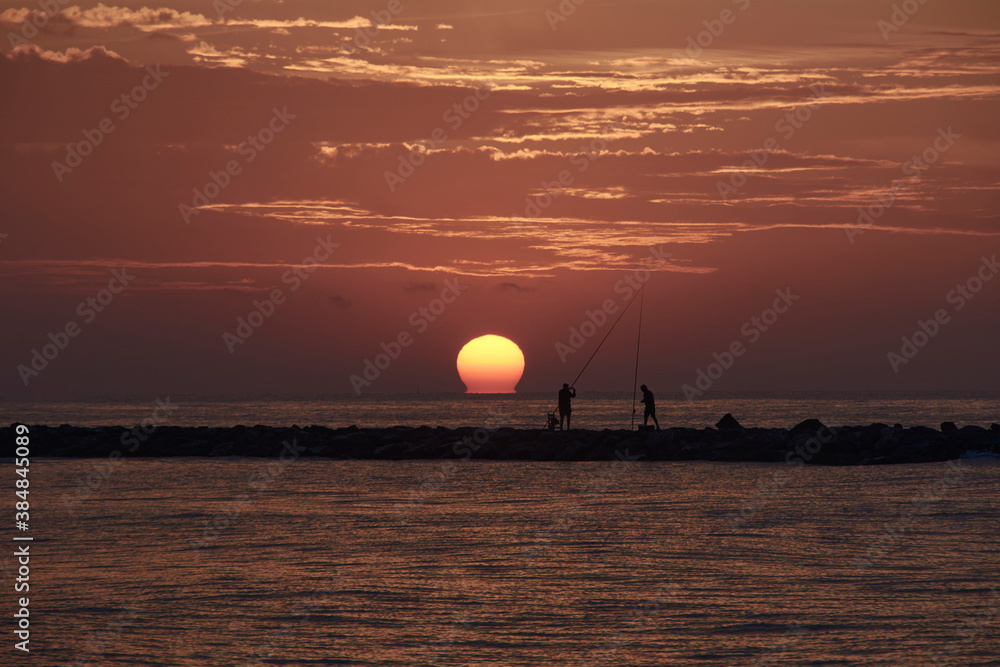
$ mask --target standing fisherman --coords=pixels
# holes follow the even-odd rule
[[[570,427],[570,422],[572,409],[571,406],[571,399],[576,397],[575,388],[570,387],[568,383],[564,383],[562,388],[558,393],[558,408],[560,416],[560,429],[562,429],[563,420],[565,419],[567,431]]]
[[[644,384],[640,386],[643,396],[641,403],[645,404],[643,426],[647,426],[650,416],[653,420],[658,431],[660,428],[655,413],[655,403],[653,394]]]

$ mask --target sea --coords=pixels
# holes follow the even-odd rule
[[[74,666],[336,665],[583,666],[885,665],[1000,665],[1000,457],[988,454],[939,463],[844,467],[760,463],[611,461],[607,462],[379,461],[225,458],[60,459],[29,455],[28,462],[0,458],[0,483],[9,490],[7,548],[0,557],[6,618],[0,664]],[[415,396],[329,400],[201,400],[178,397],[168,424],[484,425],[502,407],[513,426],[540,427],[537,414],[552,410],[549,396]],[[841,423],[988,424],[995,420],[996,396],[836,398],[817,396],[719,396],[704,404],[661,401],[663,425],[702,427],[728,411],[750,426],[789,426],[810,416]],[[21,402],[7,423],[131,424],[148,416],[162,397],[134,400],[66,402],[45,407]],[[631,396],[580,394],[574,416],[582,427],[627,427]],[[17,529],[13,494],[20,479],[28,479],[29,515]],[[10,430],[5,451],[15,452]]]
[[[90,426],[132,426],[150,418],[165,424],[188,426],[225,426],[246,425],[293,426],[319,425],[336,428],[354,425],[363,428],[411,426],[544,428],[548,414],[556,410],[556,392],[503,394],[334,394],[323,396],[192,396],[176,395],[108,397],[43,402],[0,399],[0,415],[7,416],[3,423]],[[814,392],[710,393],[688,402],[680,393],[663,393],[656,396],[657,417],[662,425],[695,428],[713,426],[728,412],[746,427],[788,428],[806,419],[817,418],[830,426],[880,423],[939,427],[943,421],[986,427],[1000,420],[1000,392]],[[641,397],[622,392],[580,392],[573,402],[572,426],[587,429],[629,429],[643,416]]]

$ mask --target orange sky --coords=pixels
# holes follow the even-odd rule
[[[0,2],[0,301],[4,314],[0,394],[11,397],[140,394],[352,392],[350,378],[387,349],[399,350],[363,391],[464,391],[454,360],[465,341],[490,332],[513,338],[526,353],[521,390],[553,390],[573,379],[626,301],[629,280],[647,268],[641,376],[657,393],[678,391],[738,342],[744,349],[712,389],[994,389],[999,370],[1000,284],[989,260],[999,253],[1000,13],[992,0],[930,0],[911,16],[893,12],[893,3],[849,0],[833,3],[760,0],[583,2],[566,16],[555,0],[490,3],[420,0],[241,2],[220,17],[211,2],[71,4],[52,17],[34,3]],[[630,390],[636,325],[630,311],[577,388]],[[938,313],[939,327],[905,364],[889,357]],[[54,338],[66,344],[37,375],[18,369]],[[765,330],[752,322],[773,306],[779,290],[798,296]],[[238,321],[256,311],[261,325],[244,338]],[[569,341],[588,319],[595,329],[577,348]]]

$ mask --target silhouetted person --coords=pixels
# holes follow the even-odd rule
[[[571,414],[572,410],[571,405],[571,399],[576,396],[575,388],[570,387],[568,383],[564,383],[562,388],[558,393],[558,408],[560,416],[560,429],[563,429],[563,420],[565,419],[566,424],[565,428],[568,430],[570,427]]]
[[[649,418],[652,418],[658,431],[660,428],[655,413],[655,403],[653,394],[644,384],[640,386],[643,396],[641,403],[645,404],[643,425],[647,426]]]

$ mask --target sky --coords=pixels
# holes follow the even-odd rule
[[[58,4],[0,1],[0,305],[3,309],[0,396],[29,399],[124,395],[463,392],[454,360],[465,342],[487,333],[509,337],[522,348],[526,365],[518,391],[554,391],[574,378],[610,330],[577,390],[632,390],[640,307],[639,380],[663,395],[694,390],[996,390],[1000,320],[1000,157],[1000,9],[993,0],[862,1],[758,0],[541,0],[191,1]]]

